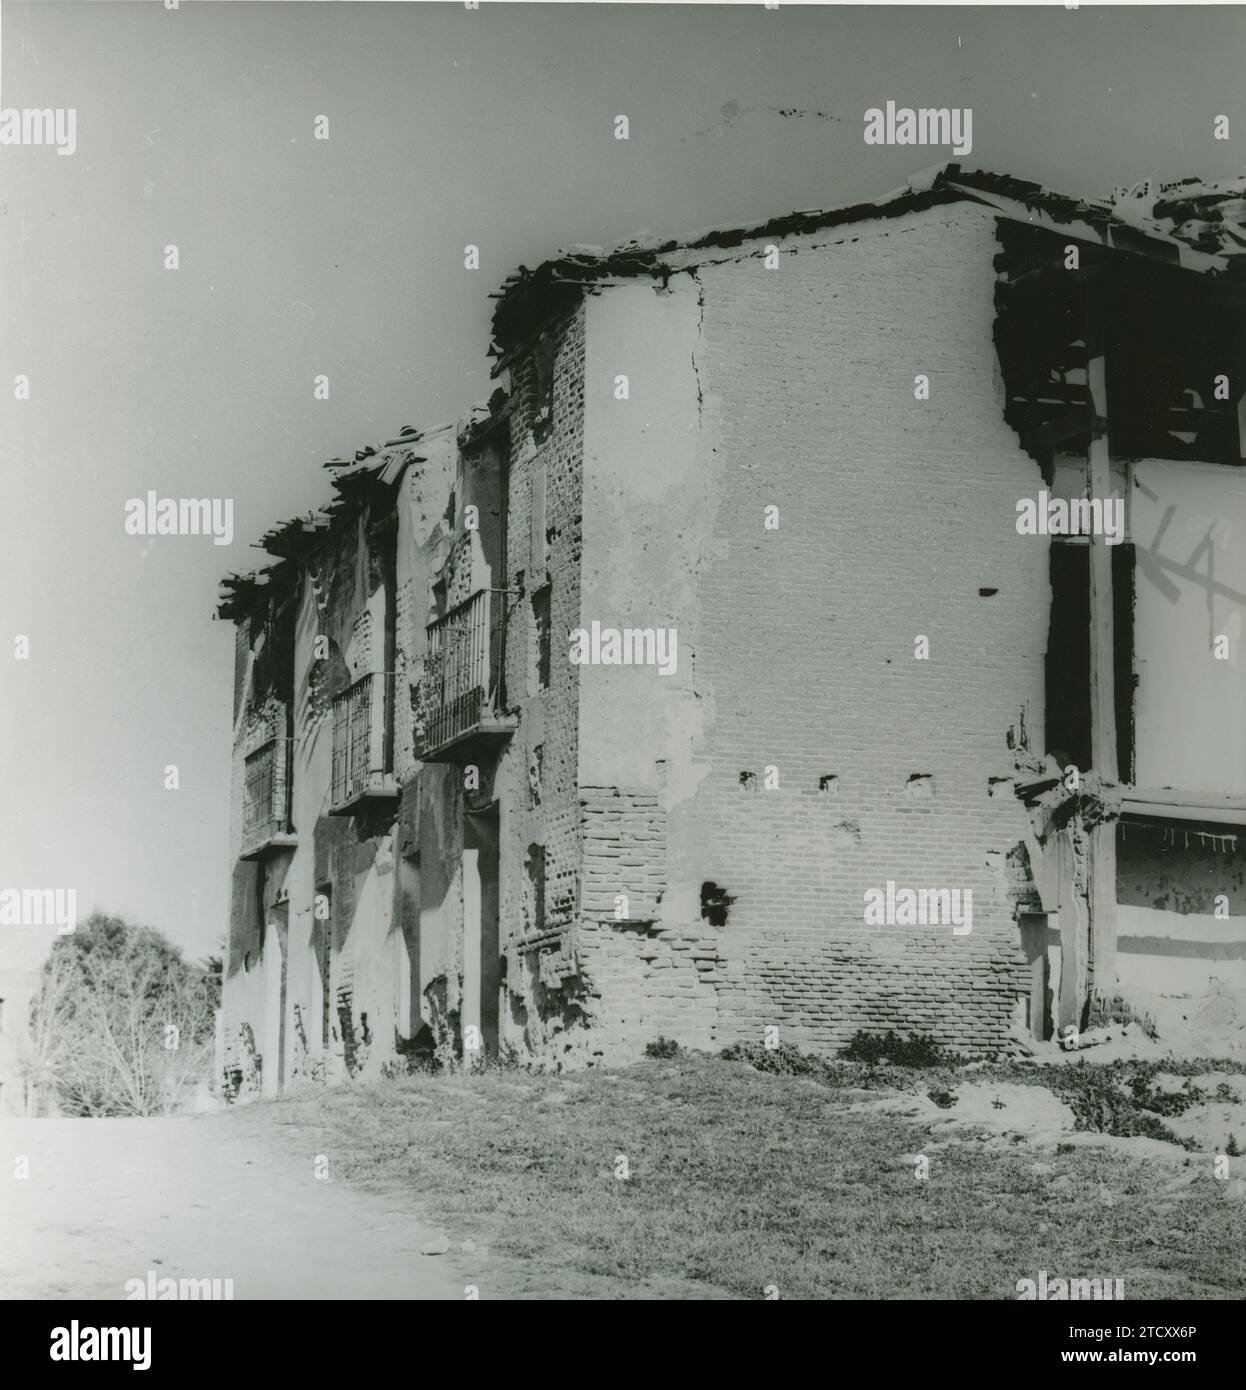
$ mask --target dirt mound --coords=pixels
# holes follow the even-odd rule
[[[1158,1060],[1165,1057],[1246,1060],[1246,988],[1237,989],[1220,979],[1213,979],[1207,991],[1197,996],[1165,994],[1135,989],[1129,992],[1129,1001],[1138,1017],[1133,1021],[1089,1029],[1077,1036],[1075,1046],[1057,1041],[1038,1042],[1017,1032],[1013,1036],[1015,1054],[1043,1063],[1110,1062],[1120,1060]],[[1137,1019],[1148,1019],[1147,1028]]]
[[[1149,1015],[1154,1021],[1160,1052],[1176,1056],[1246,1058],[1246,968],[1240,968],[1243,988],[1235,988],[1223,979],[1213,979],[1208,989],[1201,995],[1185,996],[1132,991],[1131,1000],[1139,1011]]]

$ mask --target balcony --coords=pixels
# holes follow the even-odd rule
[[[481,590],[428,626],[428,647],[421,684],[415,734],[415,755],[422,761],[464,762],[511,736],[518,721],[498,710],[501,639],[492,622],[492,590]]]
[[[285,740],[273,739],[247,756],[244,768],[244,791],[241,859],[256,860],[277,849],[291,849],[297,846],[297,839],[289,830]]]
[[[397,783],[392,775],[388,733],[392,690],[392,676],[378,673],[363,676],[333,700],[332,774],[329,815],[353,815],[368,806],[394,802],[398,795]]]

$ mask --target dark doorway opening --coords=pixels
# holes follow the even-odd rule
[[[464,819],[465,881],[472,880],[478,885],[478,893],[465,893],[465,955],[468,997],[464,1025],[471,1024],[470,1012],[477,1012],[484,1055],[497,1056],[499,1037],[499,992],[501,977],[499,954],[499,809],[495,803],[481,811],[466,813]]]

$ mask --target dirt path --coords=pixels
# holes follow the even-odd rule
[[[124,1298],[126,1281],[135,1278],[232,1278],[235,1298],[464,1299],[464,1286],[478,1271],[464,1269],[465,1255],[422,1256],[420,1246],[441,1233],[400,1200],[347,1189],[338,1182],[316,1180],[314,1153],[301,1158],[255,1137],[235,1113],[129,1120],[0,1120],[0,1298]],[[29,1178],[16,1178],[18,1155],[29,1159]]]

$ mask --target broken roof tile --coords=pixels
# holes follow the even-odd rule
[[[1154,257],[1200,273],[1224,273],[1235,260],[1246,267],[1246,177],[1213,184],[1191,177],[1159,185],[1148,179],[1102,202],[1069,196],[1012,176],[985,171],[962,172],[958,163],[941,163],[912,174],[904,185],[879,199],[836,209],[799,211],[766,220],[748,221],[662,241],[646,233],[633,236],[608,253],[589,257],[581,247],[546,260],[533,271],[523,265],[506,277],[496,299],[490,356],[496,357],[494,375],[507,365],[512,355],[541,325],[575,303],[586,288],[602,286],[623,277],[663,278],[699,264],[696,252],[736,248],[748,241],[807,234],[854,222],[900,215],[942,203],[975,200],[1014,220],[1055,227],[1125,253]]]

